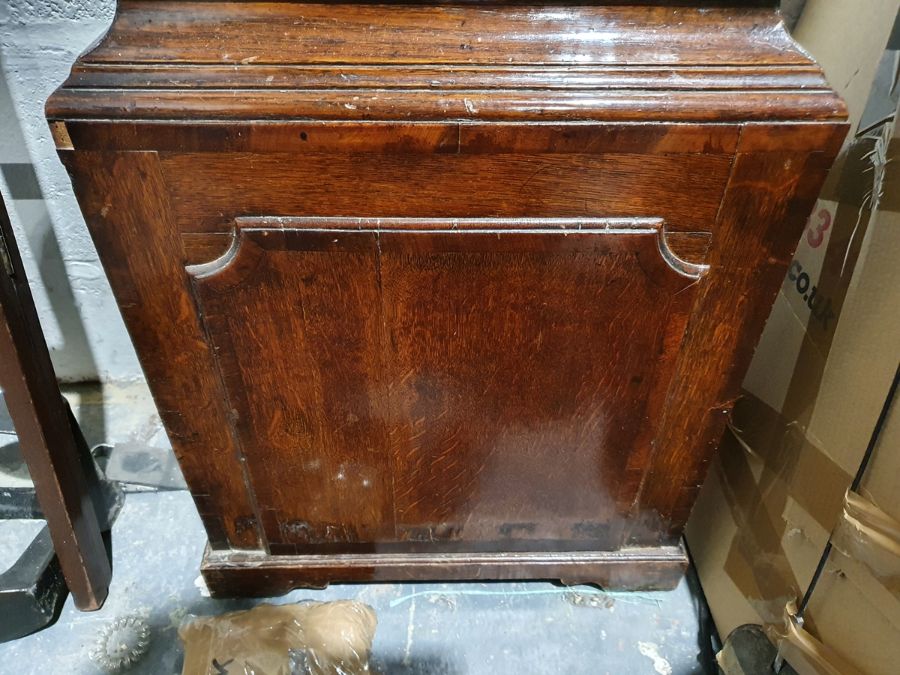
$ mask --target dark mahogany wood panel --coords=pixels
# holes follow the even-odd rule
[[[672,230],[711,231],[733,158],[729,155],[691,154],[638,155],[613,153],[597,155],[513,154],[446,155],[422,153],[302,154],[165,153],[161,158],[179,228],[186,232],[227,230],[234,218],[259,215],[311,216],[442,217],[628,217],[661,216]],[[365,204],[365,212],[360,213],[359,204]]]
[[[225,405],[211,351],[195,309],[188,278],[181,261],[181,244],[156,153],[60,153],[75,178],[74,185],[80,203],[156,403],[213,547],[256,548],[260,546],[257,517],[230,425],[230,412]]]
[[[186,153],[208,152],[299,153],[322,153],[355,154],[376,152],[398,154],[435,153],[443,154],[536,153],[593,154],[619,153],[732,155],[736,148],[742,126],[733,124],[669,124],[637,125],[606,123],[482,123],[458,121],[424,122],[345,121],[341,122],[305,121],[168,122],[154,121],[76,121],[54,123],[52,128],[66,146],[80,150],[150,150]],[[785,132],[781,140],[789,143],[794,134]]]
[[[766,8],[747,8],[544,6],[506,7],[415,4],[202,2],[195,3],[185,12],[182,2],[120,1],[118,17],[106,37],[83,61],[87,63],[203,63],[220,61],[233,64],[352,63],[510,63],[727,64],[720,57],[728,53],[736,63],[769,64],[808,64],[808,57],[791,39],[774,12]],[[735,54],[735,42],[744,48]]]
[[[202,265],[222,256],[234,245],[234,229],[229,232],[182,233],[183,261],[186,266]],[[678,260],[695,265],[704,265],[711,241],[711,232],[678,232],[664,231],[665,246]],[[550,220],[558,227],[576,226],[584,219],[543,219],[544,224]],[[464,227],[468,224],[481,224],[477,219],[463,220],[451,220],[443,220],[443,226]],[[402,221],[410,224],[409,229],[417,229],[426,224],[442,223],[438,220],[407,219]],[[353,219],[359,229],[378,225],[382,219]],[[238,221],[245,226],[253,227],[254,223],[259,224],[271,223],[271,219],[242,218]],[[504,220],[495,218],[488,221],[495,226]],[[316,219],[320,223],[327,223],[329,219]],[[512,219],[520,226],[523,219]],[[333,219],[346,224],[346,219]],[[394,224],[402,222],[395,219]]]
[[[798,153],[794,152],[743,153],[739,150],[720,214],[714,248],[710,256],[709,284],[700,292],[684,344],[652,458],[648,478],[637,504],[629,543],[640,546],[670,544],[677,541],[706,473],[706,466],[718,444],[758,338],[838,144],[846,132],[846,127],[833,127],[829,152]]]
[[[124,0],[109,31],[46,104],[53,136],[73,175],[78,196],[213,544],[203,569],[214,591],[258,594],[335,580],[556,577],[626,587],[671,587],[686,562],[678,538],[811,202],[844,135],[846,110],[813,61],[789,38],[771,2],[439,3],[176,2]]]
[[[214,347],[271,551],[339,549],[341,544],[381,550],[403,541],[456,550],[555,549],[616,550],[645,468],[631,459],[649,450],[701,268],[679,262],[667,248],[660,221],[461,221],[450,231],[443,222],[380,220],[378,229],[343,229],[357,220],[255,219],[240,222],[232,246],[215,261],[191,267],[200,311]]]
[[[648,452],[698,280],[674,270],[662,257],[659,226],[640,221],[630,230],[556,233],[552,230],[401,235],[390,231],[381,234],[382,282],[392,361],[391,410],[400,415],[393,428],[395,507],[400,537],[418,541],[460,541],[469,546],[482,542],[499,550],[531,549],[614,550],[621,545],[623,517],[628,513],[645,470],[631,458]]]
[[[385,398],[388,385],[381,358],[383,325],[374,233],[307,232],[277,229],[239,230],[233,248],[216,262],[191,268],[200,310],[221,372],[228,404],[235,413],[233,422],[250,475],[270,550],[283,550],[283,544],[374,542],[393,539],[393,501]]]

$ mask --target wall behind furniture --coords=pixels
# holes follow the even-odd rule
[[[115,0],[0,0],[0,191],[6,201],[58,376],[65,381],[139,382],[142,373],[72,192],[70,182],[57,156],[42,110],[47,97],[65,78],[75,58],[105,31],[114,15]]]

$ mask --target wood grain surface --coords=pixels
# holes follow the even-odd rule
[[[685,564],[679,536],[814,197],[846,133],[845,107],[766,2],[593,3],[568,6],[480,3],[171,2],[124,0],[107,36],[77,63],[47,106],[48,120],[211,540],[203,571],[215,593],[263,594],[334,581],[551,577],[623,588],[672,587]]]
[[[467,119],[667,121],[838,120],[847,112],[810,58],[792,41],[772,7],[677,3],[637,6],[645,3],[560,6],[474,3],[408,4],[273,2],[172,2],[124,0],[107,35],[77,63],[70,78],[51,98],[46,109],[50,118],[143,119],[326,119],[415,120]]]
[[[477,63],[675,64],[746,63],[772,65],[809,64],[809,57],[792,41],[775,13],[769,8],[630,6],[526,6],[464,5],[273,2],[180,2],[120,1],[118,16],[106,36],[81,62],[86,63],[225,63],[241,65],[315,63],[421,63],[470,64]],[[734,53],[738,44],[742,52],[725,62],[721,55]]]
[[[733,161],[730,155],[689,153],[641,154],[491,154],[374,153],[357,154],[305,153],[301,156],[286,153],[242,154],[217,152],[213,153],[161,153],[161,167],[167,177],[177,225],[184,232],[229,231],[235,218],[260,215],[283,216],[456,217],[662,217],[672,231],[711,231]]]
[[[642,467],[628,465],[633,453],[647,454],[698,279],[670,264],[659,220],[583,221],[566,225],[532,219],[525,222],[456,222],[455,230],[391,219],[380,221],[377,229],[345,228],[353,221],[324,222],[313,219],[253,219],[254,227],[238,229],[233,247],[216,261],[192,267],[199,305],[223,378],[271,551],[280,553],[348,548],[405,549],[403,542],[481,550],[617,549],[621,544],[623,523],[642,478]],[[302,493],[316,498],[298,502]]]

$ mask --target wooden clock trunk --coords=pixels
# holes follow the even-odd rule
[[[673,587],[686,565],[680,534],[811,205],[846,132],[844,107],[766,2],[538,4],[339,4],[125,0],[106,36],[78,62],[46,107],[51,128],[210,540],[202,570],[213,593],[265,595],[337,581],[546,578],[628,589]]]

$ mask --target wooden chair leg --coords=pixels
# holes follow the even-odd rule
[[[84,610],[99,609],[106,597],[111,577],[111,565],[102,534],[105,517],[97,488],[97,479],[88,450],[60,392],[17,247],[13,235],[6,207],[0,198],[0,350],[0,382],[18,437],[24,459],[28,466],[62,571],[77,608]]]

